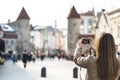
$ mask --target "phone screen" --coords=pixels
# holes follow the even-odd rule
[[[90,40],[88,39],[83,39],[82,42],[84,44],[90,44]]]

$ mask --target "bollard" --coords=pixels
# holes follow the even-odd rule
[[[41,70],[41,77],[46,77],[46,68],[44,66]]]
[[[78,78],[78,68],[76,67],[74,68],[73,69],[73,78]]]

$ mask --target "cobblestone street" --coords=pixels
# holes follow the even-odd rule
[[[71,61],[61,60],[60,61],[56,59],[55,60],[51,60],[47,59],[43,61],[40,61],[38,58],[35,63],[32,62],[28,63],[26,69],[23,68],[23,63],[20,61],[19,61],[15,64],[12,63],[12,61],[6,61],[4,65],[0,65],[0,76],[1,80],[17,80],[15,79],[20,80],[80,80],[80,73],[81,71],[81,75],[83,80],[85,73],[85,69],[82,68],[82,69],[80,72],[79,67],[74,64],[75,63]],[[78,68],[78,78],[73,78],[73,68],[76,67]],[[41,70],[44,66],[46,69],[46,77],[41,77]]]

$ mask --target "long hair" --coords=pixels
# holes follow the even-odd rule
[[[97,61],[96,66],[97,64],[97,70],[98,78],[101,80],[113,80],[117,77],[118,73],[118,60],[116,58],[115,44],[113,36],[109,33],[102,33],[102,34],[97,41],[96,46],[97,46],[96,49],[97,57]]]

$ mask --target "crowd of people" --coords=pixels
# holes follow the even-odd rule
[[[24,67],[25,69],[28,61],[30,64],[31,60],[34,64],[36,60],[36,58],[37,58],[41,60],[42,61],[47,58],[51,60],[54,60],[54,58],[58,58],[58,60],[64,59],[69,60],[73,61],[71,60],[73,60],[73,55],[72,54],[68,55],[65,54],[65,52],[59,50],[56,54],[55,52],[54,54],[48,51],[48,52],[47,56],[44,50],[40,50],[42,51],[40,53],[36,52],[29,52],[26,50],[24,50],[21,54],[17,54],[17,52],[15,51],[1,52],[0,53],[0,61],[2,62],[3,59],[4,61],[4,62],[8,60],[12,60],[14,65],[18,60],[22,60],[22,61],[24,65]]]
[[[19,60],[22,60],[24,65],[24,68],[26,68],[27,61],[28,62],[32,61],[35,62],[36,58],[36,54],[34,52],[28,53],[27,50],[25,50],[20,54],[22,55],[17,54],[15,51],[5,52],[0,51],[0,64],[4,64],[4,62],[8,60],[12,60],[14,64]]]

